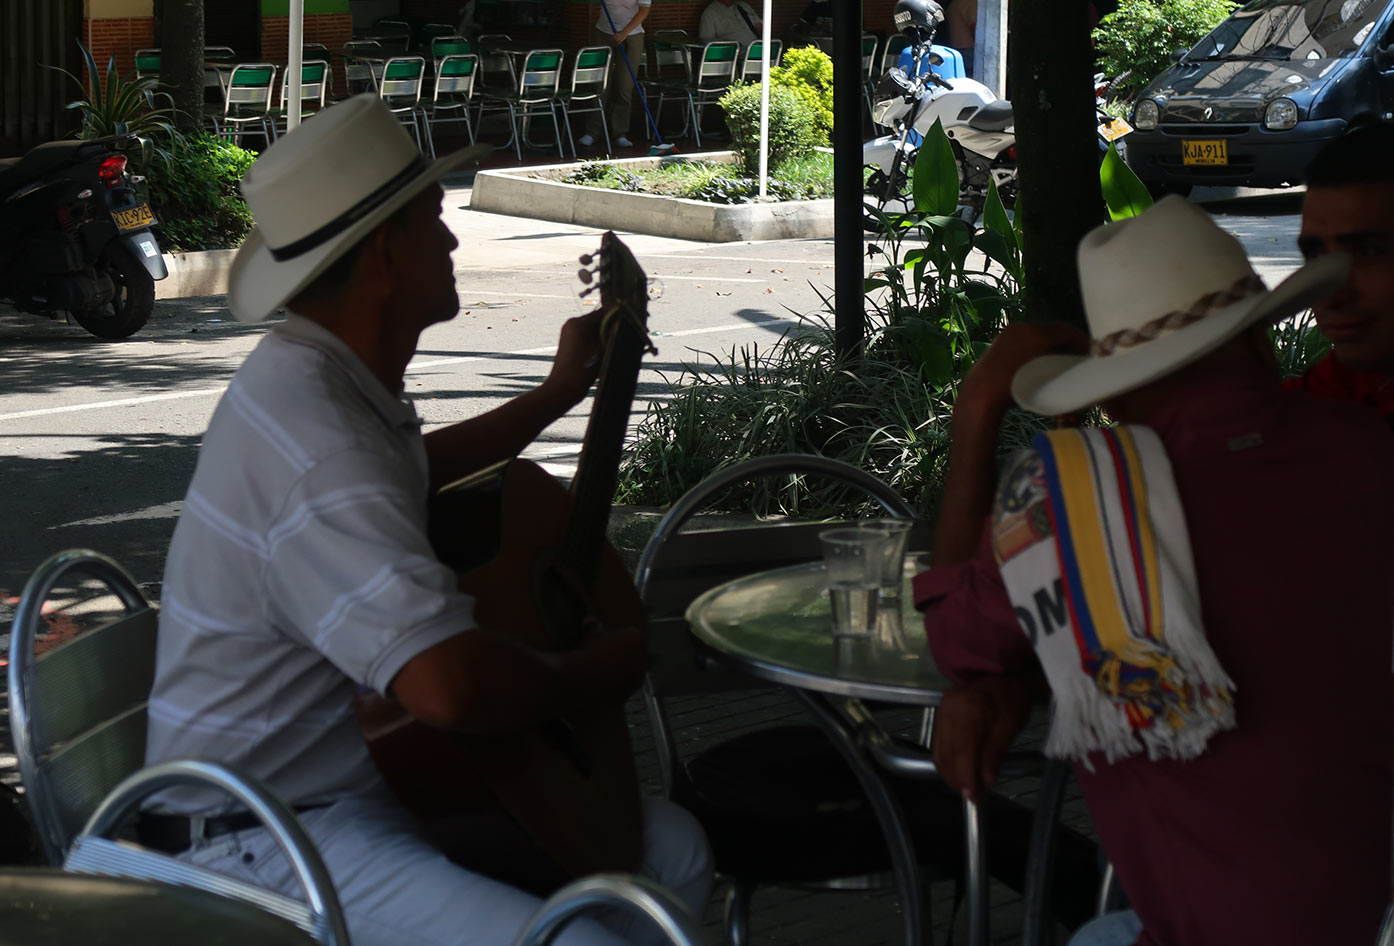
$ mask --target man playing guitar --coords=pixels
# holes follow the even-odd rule
[[[421,157],[395,118],[374,97],[359,95],[286,136],[259,158],[241,185],[257,223],[230,272],[229,305],[240,320],[260,320],[285,304],[291,313],[265,337],[236,374],[210,423],[169,554],[163,585],[156,678],[150,700],[147,762],[198,756],[242,766],[295,808],[331,872],[357,945],[508,944],[540,903],[538,892],[503,883],[490,864],[527,859],[527,849],[491,850],[486,836],[466,829],[446,842],[389,790],[368,752],[355,715],[355,688],[390,697],[421,724],[503,746],[550,744],[535,734],[595,715],[613,716],[641,682],[648,661],[643,629],[586,620],[573,647],[558,650],[514,635],[479,598],[458,590],[456,573],[438,558],[427,537],[427,501],[431,490],[513,456],[586,395],[594,378],[605,309],[565,323],[554,365],[544,383],[493,411],[422,436],[416,411],[402,397],[404,373],[425,327],[452,318],[458,309],[450,251],[458,244],[441,219],[440,177],[475,151],[430,162]],[[225,800],[197,790],[173,789],[159,795],[139,823],[141,840],[196,864],[293,896],[296,886],[271,837]],[[710,892],[713,870],[705,838],[692,816],[663,800],[635,804],[635,850],[608,856],[664,885],[700,917]],[[571,923],[556,942],[582,946],[647,942],[655,932],[616,921]],[[581,770],[589,768],[587,750],[561,745]],[[631,769],[617,776],[638,802]]]

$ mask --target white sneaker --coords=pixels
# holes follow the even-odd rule
[[[589,147],[593,145],[595,140],[593,136],[589,134],[583,134],[577,141],[578,144],[585,147]]]
[[[624,148],[629,148],[633,147],[633,143],[628,137],[620,136],[615,139],[615,147]]]

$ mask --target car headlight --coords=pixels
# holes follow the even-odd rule
[[[1159,110],[1157,102],[1152,99],[1142,99],[1138,104],[1135,110],[1133,125],[1139,130],[1151,130],[1156,128],[1159,120]]]
[[[1286,130],[1295,127],[1298,121],[1298,111],[1294,102],[1286,98],[1278,98],[1269,103],[1265,111],[1263,122],[1264,127],[1271,130]]]

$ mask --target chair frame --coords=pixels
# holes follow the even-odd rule
[[[279,68],[275,64],[258,62],[237,63],[227,77],[224,89],[224,107],[222,116],[214,121],[216,135],[240,140],[244,135],[251,134],[265,137],[267,148],[276,140],[275,122],[272,113],[275,83]],[[246,70],[269,70],[269,76],[265,84],[239,85],[237,81],[238,74]],[[234,114],[234,108],[261,109],[245,114]],[[250,126],[256,125],[258,130],[248,130]]]
[[[762,41],[757,39],[752,41],[741,50],[740,59],[740,65],[737,71],[737,81],[761,81],[761,64],[762,60],[760,54],[752,55],[752,50],[756,50],[761,45]],[[783,49],[783,42],[778,39],[771,39],[771,53],[769,60],[771,68],[777,67],[781,60]]]
[[[127,772],[112,778],[51,779],[52,769],[73,753],[83,752],[88,745],[110,744],[125,734],[137,734],[139,745],[130,747],[129,758],[144,760],[144,705],[153,676],[155,613],[128,573],[111,558],[88,550],[69,550],[53,556],[40,565],[24,585],[12,624],[7,673],[10,708],[10,727],[28,807],[48,864],[57,865],[81,823],[64,812],[80,806],[58,796],[66,789],[83,795],[90,808]],[[33,646],[42,623],[41,608],[58,584],[73,573],[95,578],[122,602],[125,616],[68,641],[36,659]],[[100,674],[108,651],[124,654],[146,643],[151,656],[149,673],[120,678],[121,693],[104,708],[106,717],[101,724],[84,728],[78,720],[63,720],[57,725],[46,719],[49,693],[64,686],[69,678]],[[83,695],[77,711],[90,710],[97,699]],[[109,750],[100,754],[106,759],[118,754]]]
[[[562,119],[573,156],[579,157],[571,125],[572,114],[599,113],[607,154],[613,153],[606,112],[608,82],[614,55],[613,48],[602,46],[588,46],[577,50],[572,64],[570,89],[559,97]],[[589,56],[593,57],[598,53],[604,53],[603,65],[583,65],[583,61]],[[591,102],[588,107],[574,108],[576,102]],[[590,91],[581,90],[582,86]]]
[[[506,105],[509,113],[511,136],[517,158],[522,160],[522,143],[527,140],[530,147],[539,147],[526,138],[531,119],[543,116],[549,117],[553,124],[557,151],[560,157],[565,157],[565,141],[558,113],[561,95],[561,81],[564,65],[564,51],[559,48],[537,48],[526,53],[514,88],[507,92],[485,90],[486,99]],[[534,60],[555,58],[555,65],[551,67],[534,67]],[[481,104],[480,121],[486,108]]]
[[[326,107],[328,92],[332,71],[328,60],[315,59],[302,62],[302,76],[300,110],[301,121],[318,113]],[[290,107],[288,100],[289,84],[284,73],[281,82],[277,123],[278,131],[283,132],[287,126]],[[318,81],[307,81],[305,77],[306,70],[317,66],[321,68]],[[313,106],[307,110],[307,104]]]
[[[373,58],[381,58],[385,61],[389,56],[382,43],[374,39],[353,39],[344,44],[343,53],[346,58],[344,66],[347,90],[350,95],[366,91],[377,91],[379,80],[378,71],[371,62],[355,60],[354,51],[374,52],[381,55]]]
[[[502,86],[506,89],[515,89],[519,80],[518,72],[511,54],[504,52],[497,53],[488,51],[495,43],[512,43],[511,35],[504,33],[482,33],[477,39],[476,44],[480,58],[481,71],[479,85],[487,87],[491,85],[487,80],[491,74],[507,74],[509,80]]]
[[[403,124],[408,124],[407,117],[419,150],[424,154],[434,154],[434,146],[425,108],[421,104],[422,93],[425,87],[426,61],[422,56],[395,56],[384,62],[382,73],[378,80],[378,97]],[[410,64],[416,74],[411,77],[391,74],[396,70],[400,71],[401,64]]]
[[[162,48],[145,48],[137,49],[133,55],[133,65],[137,78],[152,77],[158,77],[162,61]],[[156,59],[159,64],[154,70],[141,68],[141,59]]]
[[[102,801],[73,842],[63,865],[66,872],[133,878],[195,888],[251,904],[295,924],[324,946],[348,946],[349,940],[342,908],[328,871],[315,846],[290,809],[248,774],[234,767],[196,760],[173,760],[145,768],[127,777]],[[181,785],[220,788],[259,818],[286,857],[306,899],[302,902],[187,863],[175,857],[116,840],[113,836],[136,811],[143,800],[164,789]]]
[[[473,53],[447,54],[438,61],[431,102],[426,106],[427,126],[464,121],[471,145],[476,142],[476,134],[470,113],[474,103],[474,93],[480,69],[478,54]],[[453,64],[466,61],[474,63],[466,75],[447,74],[447,70],[453,68]],[[428,135],[432,158],[435,156],[434,136]],[[463,93],[463,99],[452,98]]]
[[[733,41],[714,41],[704,45],[700,58],[693,64],[690,84],[683,90],[688,106],[683,132],[678,133],[680,137],[687,132],[689,119],[696,147],[701,147],[701,116],[705,107],[716,103],[737,79],[737,71],[740,64],[740,44]]]
[[[751,459],[713,473],[680,497],[661,520],[643,550],[635,572],[635,584],[641,598],[648,606],[661,557],[671,550],[683,527],[712,497],[734,483],[763,476],[795,474],[829,477],[864,492],[893,518],[914,519],[914,510],[890,487],[869,473],[835,459],[812,455],[785,454]],[[666,797],[671,797],[677,787],[678,753],[675,736],[653,670],[645,678],[642,693],[646,715],[652,731],[661,784]],[[749,903],[754,888],[736,881],[728,894],[726,905],[726,924],[729,941],[737,946],[748,943]],[[828,881],[828,885],[845,888],[868,887],[867,878],[841,878]],[[818,558],[816,553],[794,555],[773,565]],[[838,751],[858,751],[853,747],[838,747]],[[800,526],[771,527],[794,530]]]
[[[655,925],[666,940],[676,946],[705,946],[707,939],[700,927],[682,904],[668,891],[646,878],[616,874],[602,874],[579,879],[568,884],[548,898],[529,921],[514,942],[514,946],[549,946],[567,922],[586,912],[624,908],[646,917]]]

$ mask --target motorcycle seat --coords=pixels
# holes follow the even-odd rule
[[[75,162],[90,152],[110,149],[111,139],[95,140],[81,140],[73,139],[48,142],[38,146],[21,157],[0,160],[0,196],[7,195],[49,171]]]
[[[999,99],[984,105],[975,112],[968,121],[968,125],[975,130],[990,132],[1002,131],[1012,124],[1013,118],[1013,108],[1009,101]]]

